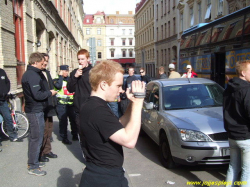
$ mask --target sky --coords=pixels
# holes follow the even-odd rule
[[[133,11],[133,15],[135,12],[135,6],[138,1],[141,2],[138,0],[84,0],[84,4],[83,7],[85,14],[94,14],[98,11],[104,11],[106,15],[107,14],[115,14],[117,10],[121,14],[127,14],[129,10],[130,11]]]

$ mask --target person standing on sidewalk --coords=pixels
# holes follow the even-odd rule
[[[104,60],[97,64],[90,72],[90,82],[92,90],[91,95],[87,101],[81,106],[80,113],[80,135],[84,137],[86,148],[86,167],[83,172],[79,187],[90,186],[98,187],[109,186],[128,186],[128,182],[124,175],[124,170],[122,167],[124,159],[122,146],[129,148],[134,148],[137,141],[141,126],[141,113],[143,102],[145,95],[145,83],[138,80],[131,82],[132,93],[129,88],[126,90],[127,96],[131,101],[125,114],[119,120],[115,115],[107,104],[107,103],[115,100],[122,91],[124,69],[122,67],[119,63],[109,60]]]
[[[149,75],[147,75],[145,69],[141,67],[140,70],[141,77],[141,81],[144,81],[146,84],[151,81],[151,79]]]
[[[165,68],[162,66],[159,67],[159,71],[158,71],[160,76],[159,79],[164,79],[168,78],[165,72]]]
[[[57,111],[59,122],[59,133],[62,139],[62,143],[70,145],[72,142],[68,140],[67,131],[68,121],[68,117],[69,119],[71,127],[72,140],[74,141],[78,141],[78,137],[77,126],[75,120],[76,117],[73,105],[73,99],[74,93],[69,93],[66,86],[69,78],[69,69],[68,65],[61,65],[60,68],[59,77],[55,79],[54,80],[54,86],[55,88],[58,92],[56,96],[58,101],[57,107]]]
[[[70,73],[70,77],[68,80],[67,88],[70,93],[75,93],[74,96],[73,103],[76,115],[76,121],[78,132],[79,133],[80,124],[79,117],[80,107],[83,102],[85,102],[90,95],[91,91],[91,87],[89,81],[89,71],[90,71],[92,67],[89,63],[90,57],[89,53],[86,49],[82,49],[78,51],[77,56],[78,62],[80,67],[74,70]],[[84,151],[84,145],[82,145],[82,141],[80,137],[80,142],[82,150]]]
[[[44,86],[42,78],[41,79],[42,74],[41,70],[44,62],[44,58],[42,54],[38,52],[33,52],[29,57],[29,64],[26,71],[23,75],[22,80],[22,84],[23,92],[25,100],[25,112],[29,122],[30,126],[29,132],[28,155],[28,173],[33,175],[40,176],[46,175],[46,171],[41,170],[39,166],[44,166],[44,163],[39,163],[39,155],[43,140],[45,122],[44,121],[44,110],[46,106],[47,99],[57,93],[55,90],[47,90]]]
[[[175,65],[173,64],[169,64],[169,79],[177,78],[181,78],[181,75],[177,72],[175,70]]]
[[[250,184],[250,134],[250,60],[245,60],[237,62],[235,67],[237,76],[239,76],[229,80],[227,87],[223,94],[223,107],[224,127],[227,132],[229,136],[230,156],[230,162],[229,167],[227,173],[226,181],[228,185],[225,186],[229,187],[234,186],[235,181],[239,181],[246,182],[248,187]]]
[[[23,140],[17,138],[17,131],[16,133],[13,129],[13,121],[12,121],[10,109],[9,109],[6,97],[7,97],[7,95],[10,90],[10,82],[5,71],[4,70],[0,68],[0,105],[0,113],[2,116],[6,125],[9,138],[11,142],[19,142]],[[1,143],[1,136],[0,138],[0,145]]]
[[[44,115],[45,125],[44,133],[43,142],[40,153],[40,162],[49,162],[49,158],[58,158],[56,157],[58,156],[51,151],[52,150],[51,141],[53,129],[53,116],[56,116],[56,105],[57,103],[55,95],[48,98],[48,100],[47,105],[44,111]],[[44,86],[46,90],[50,90],[54,89],[54,86],[53,81],[51,76],[50,71],[47,70],[47,66],[49,61],[49,55],[45,53],[41,53],[44,57],[44,62],[42,68],[42,77]]]

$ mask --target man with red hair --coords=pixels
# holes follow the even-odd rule
[[[78,61],[79,65],[79,68],[75,69],[70,73],[70,77],[68,81],[67,88],[70,93],[75,93],[73,103],[76,114],[76,122],[78,130],[78,134],[80,125],[79,118],[80,107],[83,102],[87,100],[87,99],[90,95],[91,91],[91,87],[89,81],[89,72],[93,66],[89,63],[90,57],[89,53],[86,49],[82,49],[78,51],[77,56]],[[69,141],[63,143],[67,144],[69,144],[73,143],[68,140]],[[78,138],[74,136],[72,140],[78,140]]]

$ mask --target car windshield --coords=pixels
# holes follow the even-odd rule
[[[165,110],[182,109],[194,108],[207,107],[222,106],[223,98],[223,88],[221,87],[217,84],[189,84],[187,85],[182,85],[168,86],[163,88],[163,108],[165,108]]]

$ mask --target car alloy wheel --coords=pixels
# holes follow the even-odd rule
[[[175,167],[176,166],[173,160],[169,146],[169,144],[166,136],[165,133],[161,133],[160,138],[160,149],[161,159],[163,166],[169,169],[171,169]]]

